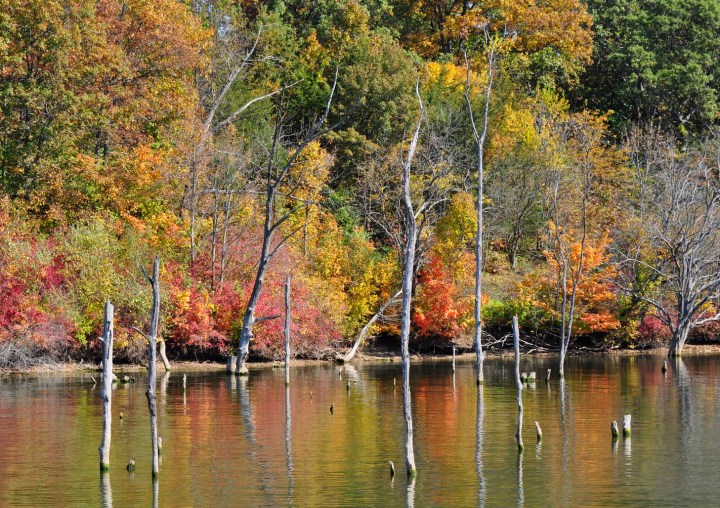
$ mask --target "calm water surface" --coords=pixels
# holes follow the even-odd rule
[[[486,360],[485,386],[477,390],[472,363],[459,363],[454,376],[449,362],[426,362],[412,366],[416,458],[419,474],[414,484],[405,480],[400,364],[300,367],[293,369],[291,384],[286,392],[282,369],[255,370],[249,379],[237,379],[221,373],[188,373],[185,394],[180,371],[158,379],[158,423],[164,444],[159,481],[154,490],[150,475],[149,427],[143,374],[136,374],[138,383],[118,386],[113,393],[113,432],[110,476],[100,480],[97,447],[101,436],[101,404],[89,374],[8,377],[0,380],[0,506],[116,506],[496,506],[720,506],[720,356],[691,356],[671,365],[666,376],[661,371],[662,357],[657,356],[568,358],[567,381],[541,381],[523,392],[525,453],[517,455],[514,439],[516,408],[511,359]],[[633,438],[611,443],[609,423],[627,413],[633,414]],[[555,358],[523,358],[522,371],[555,369]],[[536,446],[534,420],[542,425],[545,440]],[[137,469],[133,475],[124,469],[130,455],[136,457]],[[388,460],[393,460],[399,473],[394,481],[389,479]]]

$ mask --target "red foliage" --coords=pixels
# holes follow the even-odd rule
[[[672,337],[669,328],[655,315],[646,315],[642,320],[638,328],[639,335],[643,341],[654,343],[665,343]]]
[[[448,269],[444,265],[440,256],[433,254],[430,259],[428,264],[419,275],[419,283],[413,320],[420,336],[427,337],[434,337],[452,340],[465,331],[467,327],[467,320],[472,311],[471,300],[461,297],[459,288]]]

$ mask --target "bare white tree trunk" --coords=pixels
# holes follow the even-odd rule
[[[488,128],[488,124],[490,100],[493,82],[496,56],[495,42],[490,40],[486,31],[489,46],[488,51],[488,79],[485,94],[482,129],[478,132],[473,112],[472,103],[470,99],[470,88],[471,84],[470,75],[471,71],[467,53],[464,54],[466,67],[466,80],[465,97],[476,144],[478,162],[478,190],[476,210],[477,214],[477,227],[475,249],[476,258],[475,275],[475,303],[474,316],[475,320],[474,343],[476,352],[477,374],[477,384],[482,384],[484,380],[483,371],[484,354],[482,350],[482,276],[483,254],[483,195],[484,173],[484,146]]]
[[[416,229],[413,225],[408,232],[408,243],[405,254],[405,264],[403,286],[403,292],[401,338],[402,360],[403,392],[403,409],[406,426],[405,446],[406,454],[406,463],[408,475],[412,476],[416,474],[413,445],[413,429],[410,384],[410,365],[409,348],[410,316],[412,292],[413,270],[415,253]]]
[[[110,463],[111,429],[112,423],[112,402],[113,358],[114,320],[114,308],[108,299],[105,304],[104,326],[102,340],[103,345],[102,360],[102,368],[103,368],[100,395],[102,401],[103,423],[103,430],[101,443],[99,447],[100,463],[100,471],[109,471]]]
[[[349,362],[353,359],[362,343],[363,343],[365,338],[372,326],[383,314],[386,309],[404,292],[401,288],[389,298],[380,308],[375,315],[373,315],[360,332],[355,342],[350,350],[341,359],[342,362]]]
[[[519,452],[524,451],[524,446],[522,438],[522,428],[523,412],[522,393],[523,387],[520,375],[520,363],[519,340],[519,329],[517,316],[513,316],[512,324],[513,328],[515,367],[515,377],[517,389],[517,404],[518,410],[516,436],[516,440]]]
[[[290,304],[290,294],[291,276],[289,273],[286,278],[285,289],[285,325],[284,329],[285,347],[285,383],[288,387],[290,383],[290,354],[291,356],[290,343],[291,309]]]
[[[416,475],[416,468],[414,456],[412,411],[411,402],[410,377],[409,339],[411,320],[412,291],[414,275],[415,255],[417,239],[417,221],[411,198],[410,181],[412,163],[416,150],[423,119],[424,111],[419,92],[419,84],[416,84],[416,93],[420,107],[420,117],[412,140],[409,147],[407,157],[403,165],[403,174],[404,196],[403,202],[406,219],[406,240],[404,260],[402,309],[401,316],[401,342],[403,386],[403,411],[406,425],[405,446],[407,474],[412,477]]]

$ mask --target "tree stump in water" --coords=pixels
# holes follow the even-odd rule
[[[237,356],[228,356],[226,360],[226,373],[229,374],[234,374],[236,368]]]
[[[537,441],[538,443],[542,441],[543,437],[542,430],[538,421],[535,421],[536,430],[537,434]]]
[[[100,471],[108,471],[110,466],[110,451],[111,437],[112,401],[113,361],[114,315],[114,308],[108,299],[105,305],[104,328],[102,339],[103,343],[102,362],[103,369],[102,374],[100,396],[102,400],[103,426],[102,439],[99,447],[100,463]],[[122,418],[122,412],[119,417]]]
[[[624,415],[623,420],[623,436],[628,438],[631,434],[631,415]]]
[[[619,435],[619,432],[618,425],[617,421],[612,421],[611,424],[611,431],[612,437],[613,439],[617,439]]]

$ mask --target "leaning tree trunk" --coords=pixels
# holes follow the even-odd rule
[[[153,273],[152,277],[145,274],[152,287],[153,295],[153,303],[150,320],[150,326],[148,336],[148,384],[146,392],[150,419],[150,424],[152,455],[152,477],[157,477],[159,473],[159,466],[157,424],[156,397],[155,391],[156,381],[156,345],[159,325],[160,313],[160,301],[159,274],[160,258],[156,255],[153,265]]]
[[[164,339],[163,338],[159,338],[158,340],[159,344],[159,353],[165,369],[165,371],[169,371],[171,370],[171,366],[166,355],[166,344]]]
[[[345,362],[349,362],[353,359],[362,343],[363,343],[366,336],[374,323],[382,316],[384,312],[391,303],[402,294],[402,289],[400,289],[389,298],[380,308],[375,315],[373,315],[360,332],[354,344],[347,354],[342,357],[339,361]]]
[[[272,239],[272,234],[267,225],[270,222],[269,215],[273,212],[270,210],[266,212],[266,226],[264,230],[264,238],[262,250],[262,254],[252,291],[245,313],[241,330],[238,349],[235,374],[238,375],[246,375],[249,373],[246,363],[249,353],[249,348],[250,342],[253,338],[253,328],[256,321],[255,315],[255,311],[261,292],[268,263],[270,256],[270,243]],[[268,203],[267,207],[272,206]]]
[[[109,471],[110,463],[111,429],[112,423],[112,388],[113,366],[114,308],[108,299],[105,305],[105,309],[104,326],[102,340],[103,347],[102,358],[102,376],[100,396],[102,400],[103,424],[103,430],[101,443],[99,447],[100,463],[100,471]]]

